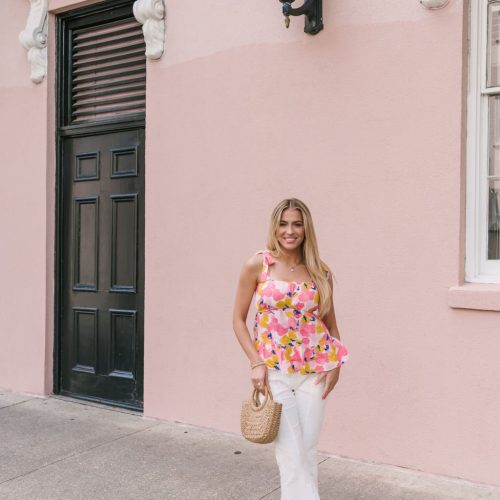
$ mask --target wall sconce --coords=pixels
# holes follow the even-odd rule
[[[322,0],[304,0],[304,4],[300,7],[296,8],[292,8],[291,4],[295,1],[293,0],[279,0],[283,4],[282,9],[283,14],[285,17],[285,25],[288,29],[290,21],[290,16],[296,16],[305,15],[305,23],[304,32],[309,34],[314,35],[323,29],[322,8]]]
[[[425,7],[430,10],[437,10],[445,7],[449,2],[449,0],[420,0],[420,3]]]

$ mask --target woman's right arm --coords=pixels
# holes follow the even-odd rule
[[[240,274],[235,300],[233,312],[233,329],[240,344],[251,364],[255,363],[262,360],[255,348],[248,329],[246,323],[248,313],[262,267],[262,255],[260,254],[254,256],[246,262]],[[260,365],[252,370],[251,378],[253,386],[258,388],[263,393],[264,384],[267,373],[267,369],[265,365]]]

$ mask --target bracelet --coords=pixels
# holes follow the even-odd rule
[[[253,364],[251,362],[251,366],[250,364],[252,370],[256,367],[261,365],[265,365],[267,363],[264,361],[261,361],[257,362]]]

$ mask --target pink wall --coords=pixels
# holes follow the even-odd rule
[[[324,1],[325,30],[315,37],[304,35],[302,19],[292,19],[290,30],[284,30],[278,1],[258,2],[168,0],[166,50],[162,60],[148,63],[146,227],[145,414],[239,433],[239,404],[250,390],[248,365],[230,327],[233,295],[242,262],[263,246],[270,210],[282,197],[299,196],[309,205],[315,218],[322,255],[336,274],[335,303],[341,334],[352,355],[330,400],[321,443],[322,450],[341,455],[497,484],[500,406],[494,384],[500,378],[498,312],[452,309],[447,306],[447,289],[460,283],[463,249],[463,6],[460,0],[437,12],[426,11],[416,0]],[[52,334],[53,170],[53,50],[48,84],[34,85],[29,80],[25,52],[16,41],[27,14],[27,4],[3,0],[12,18],[0,35],[0,51],[7,69],[0,78],[1,136],[9,145],[1,201],[2,261],[0,386],[41,393],[50,391]],[[52,0],[52,10],[82,4],[73,0]]]
[[[29,3],[16,0],[3,0],[1,6],[2,18],[8,19],[0,31],[2,74],[0,78],[0,133],[3,154],[0,205],[0,225],[2,237],[0,245],[0,274],[2,282],[0,294],[0,383],[2,387],[35,393],[44,393],[49,385],[46,376],[46,293],[51,284],[46,281],[46,267],[51,257],[47,252],[47,194],[53,191],[54,185],[47,186],[47,82],[36,85],[29,79],[30,71],[25,51],[18,41],[18,34],[24,28],[29,9]]]
[[[352,354],[329,406],[320,448],[337,454],[498,484],[498,420],[500,404],[493,389],[500,375],[498,313],[450,309],[447,305],[447,289],[459,283],[461,231],[462,37],[462,2],[454,1],[443,11],[429,12],[416,1],[324,2],[325,30],[314,38],[303,33],[303,20],[292,19],[290,30],[283,29],[279,2],[192,2],[169,0],[166,51],[162,60],[148,65],[147,152],[147,184],[145,414],[238,432],[239,403],[250,389],[248,365],[231,331],[231,310],[238,273],[244,260],[263,246],[270,210],[281,198],[294,195],[307,201],[315,217],[323,256],[337,274],[335,301],[341,333]]]

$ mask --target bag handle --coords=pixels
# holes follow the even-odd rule
[[[273,402],[273,397],[271,389],[267,379],[264,388],[264,397],[265,395],[264,401],[260,403],[258,397],[259,399],[259,390],[256,388],[254,388],[252,398],[254,404],[252,406],[252,410],[256,411],[260,411],[264,408],[267,403],[269,398]]]

